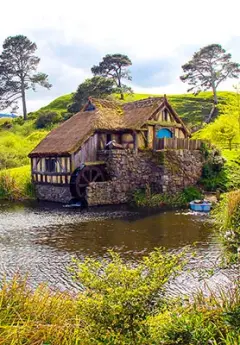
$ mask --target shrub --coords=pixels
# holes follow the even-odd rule
[[[204,188],[205,190],[210,191],[215,191],[218,189],[227,190],[228,177],[227,176],[226,169],[224,168],[225,160],[221,155],[220,151],[217,149],[213,149],[213,150],[208,152],[207,159],[206,163],[203,165],[202,174],[201,178],[199,182]]]
[[[109,257],[100,262],[89,257],[82,262],[76,261],[73,268],[77,281],[84,285],[83,291],[77,294],[66,292],[52,291],[44,285],[40,285],[35,290],[29,289],[26,280],[16,275],[11,281],[2,280],[0,288],[0,343],[4,345],[44,345],[148,345],[238,345],[240,340],[239,327],[240,295],[239,284],[224,292],[219,289],[218,294],[209,291],[209,298],[200,293],[188,300],[166,298],[164,292],[171,277],[176,275],[184,264],[184,253],[176,255],[157,249],[136,263],[124,263],[116,253],[111,252]]]
[[[38,113],[38,116],[35,123],[36,128],[40,129],[45,128],[49,128],[53,126],[55,124],[59,122],[62,118],[62,116],[57,112],[46,111],[42,111]]]
[[[0,171],[0,199],[15,200],[19,200],[33,198],[35,197],[35,192],[34,187],[31,182],[30,166],[24,166],[19,168],[11,169]]]
[[[219,228],[217,229],[221,242],[226,250],[226,258],[228,262],[233,262],[240,261],[240,190],[236,190],[228,193],[223,196],[221,202],[217,206],[213,214],[216,224]]]
[[[124,263],[118,254],[110,251],[110,258],[105,259],[100,262],[92,258],[88,258],[83,262],[77,262],[77,269],[75,272],[75,276],[85,289],[78,299],[78,310],[81,320],[88,326],[89,336],[92,340],[92,344],[144,344],[147,338],[148,330],[146,322],[147,317],[154,314],[157,310],[161,310],[164,304],[164,300],[163,293],[166,288],[166,283],[171,277],[175,276],[184,265],[183,254],[174,255],[164,252],[159,249],[157,249],[148,256],[143,258],[136,264]]]
[[[152,193],[150,188],[148,185],[145,190],[141,189],[136,191],[133,196],[133,200],[134,204],[138,206],[151,207],[160,207],[164,206],[175,207],[186,207],[191,200],[198,199],[202,199],[203,195],[196,187],[192,186],[186,188],[181,192],[174,194],[162,193],[160,194]]]

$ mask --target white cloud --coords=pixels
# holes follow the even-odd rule
[[[138,62],[149,60],[175,58],[179,67],[190,57],[197,47],[216,42],[230,49],[235,60],[240,60],[240,53],[237,46],[233,47],[229,44],[233,36],[240,36],[239,16],[240,6],[239,0],[228,0],[227,4],[219,0],[203,0],[198,4],[190,0],[170,0],[166,1],[158,0],[139,1],[123,0],[118,4],[109,0],[70,0],[66,2],[54,0],[43,0],[34,4],[31,0],[14,0],[1,3],[0,42],[10,35],[24,34],[36,42],[39,47],[38,54],[41,58],[41,70],[54,77],[54,87],[49,91],[39,91],[28,103],[29,110],[34,110],[35,106],[44,105],[47,99],[55,97],[64,93],[72,92],[80,82],[90,75],[90,70],[85,67],[74,67],[65,60],[61,61],[61,54],[56,55],[54,48],[60,44],[62,47],[69,45],[80,46],[84,44],[93,47],[96,51],[96,64],[99,60],[99,56],[108,53],[120,52],[128,54],[133,61]],[[183,92],[188,88],[177,79],[173,79],[164,89],[160,85],[153,90],[163,90],[167,93]],[[135,85],[135,91],[143,89],[140,85]],[[223,86],[232,85],[232,80]],[[143,88],[150,93],[151,88]],[[182,60],[178,62],[179,54]]]

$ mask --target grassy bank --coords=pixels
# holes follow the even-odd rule
[[[195,199],[201,199],[203,196],[201,192],[195,187],[190,187],[186,188],[181,192],[174,194],[161,193],[161,194],[156,193],[152,192],[150,187],[148,184],[145,189],[138,190],[134,193],[133,198],[133,202],[136,206],[141,207],[162,207],[166,206],[175,208],[179,207],[183,207],[183,208],[188,206],[189,202]]]
[[[223,246],[225,250],[225,256],[227,263],[233,263],[240,262],[240,190],[236,190],[230,192],[223,195],[220,203],[219,203],[214,211],[213,216],[217,229],[217,233]]]
[[[13,200],[21,200],[34,198],[34,190],[33,186],[31,182],[30,170],[30,166],[28,165],[17,168],[1,170],[0,173],[0,199]]]
[[[78,345],[142,345],[146,344],[159,345],[238,345],[240,340],[240,334],[239,330],[240,322],[239,312],[240,308],[240,291],[238,286],[227,293],[222,293],[220,297],[213,293],[207,298],[200,293],[192,299],[192,302],[179,300],[164,297],[166,285],[170,278],[180,273],[184,265],[184,254],[173,255],[156,250],[133,265],[124,263],[118,254],[111,253],[109,257],[102,262],[87,258],[82,262],[75,262],[73,273],[76,280],[85,286],[85,290],[77,294],[52,292],[45,286],[39,286],[35,291],[28,288],[25,281],[21,281],[19,277],[7,283],[2,281],[0,292],[0,343],[4,345]]]

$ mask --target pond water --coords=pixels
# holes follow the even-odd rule
[[[88,255],[100,258],[106,255],[108,249],[113,249],[119,252],[127,260],[135,260],[157,247],[164,247],[170,251],[177,251],[189,245],[188,251],[191,252],[195,242],[196,257],[190,259],[189,267],[192,274],[182,274],[174,284],[169,287],[172,293],[194,291],[205,284],[206,280],[199,280],[199,272],[213,267],[217,262],[219,255],[219,246],[214,236],[206,215],[194,214],[188,211],[145,211],[124,206],[91,208],[87,212],[76,209],[65,208],[61,205],[46,203],[18,203],[0,202],[0,277],[6,276],[11,277],[17,272],[28,275],[29,283],[34,286],[41,282],[46,282],[50,287],[64,289],[77,288],[77,284],[72,281],[68,268],[73,257],[83,258]],[[217,270],[212,278],[206,281],[209,285],[229,284],[229,280],[232,272],[228,273]]]

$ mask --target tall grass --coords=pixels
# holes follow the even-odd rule
[[[69,292],[52,291],[45,285],[39,285],[37,289],[33,290],[28,287],[26,280],[17,276],[10,281],[3,280],[0,289],[0,345],[148,345],[239,345],[240,335],[240,287],[238,283],[229,291],[211,292],[207,298],[202,293],[198,293],[191,301],[187,301],[166,299],[162,293],[156,295],[157,287],[169,281],[169,274],[174,266],[178,267],[174,258],[161,256],[157,265],[155,254],[151,254],[138,264],[131,266],[124,264],[114,253],[112,261],[105,262],[104,267],[101,262],[88,258],[77,265],[81,270],[76,271],[76,277],[85,286],[85,290],[74,295]],[[156,297],[162,303],[156,303]]]
[[[240,262],[240,190],[236,190],[230,192],[223,195],[222,199],[214,211],[213,215],[215,222],[217,226],[217,232],[222,243],[225,249],[225,251],[227,262]]]
[[[29,165],[18,168],[2,170],[0,172],[0,199],[15,200],[21,200],[25,199],[34,198],[35,194],[34,193],[34,188],[31,182],[30,167]]]

